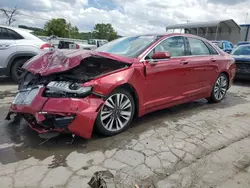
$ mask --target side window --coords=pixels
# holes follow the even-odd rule
[[[219,53],[209,44],[207,42],[206,45],[208,48],[210,52],[210,54],[215,55]]]
[[[189,43],[190,47],[191,55],[209,55],[210,53],[210,52],[208,48],[203,41],[198,39],[192,38],[188,38]]]
[[[1,39],[4,40],[11,40],[12,38],[9,34],[5,28],[1,28]]]
[[[11,37],[11,38],[16,40],[23,39],[23,37],[21,35],[14,31],[10,29],[6,29],[9,34]]]
[[[167,39],[166,39],[160,43],[150,52],[146,58],[149,59],[150,59],[153,53],[158,52],[168,52],[171,56],[172,57],[185,56],[185,44],[184,37],[180,36],[175,36],[177,37],[171,37]]]

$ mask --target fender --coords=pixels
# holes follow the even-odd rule
[[[145,101],[144,102],[144,97],[143,92],[145,92],[145,82],[146,82],[144,74],[144,68],[143,64],[138,64],[140,65],[135,65],[129,68],[110,75],[104,76],[106,77],[97,78],[94,80],[90,81],[87,83],[85,83],[86,86],[91,85],[93,85],[93,92],[98,94],[99,95],[106,96],[110,93],[116,88],[123,85],[127,84],[133,88],[137,88],[138,89],[134,90],[137,96],[141,96],[138,102],[139,113],[139,115],[141,110],[143,110]]]
[[[10,74],[11,67],[15,59],[21,57],[29,57],[31,58],[37,55],[37,53],[33,52],[17,52],[13,54],[7,59],[7,76],[11,75]]]

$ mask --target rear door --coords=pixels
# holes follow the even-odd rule
[[[186,38],[187,42],[189,51],[189,57],[187,57],[190,73],[189,71],[188,81],[189,89],[186,94],[189,97],[205,93],[211,91],[211,87],[213,84],[213,79],[217,74],[216,70],[217,66],[216,64],[218,59],[218,55],[219,55],[215,49],[208,43],[202,40],[197,38],[188,37]]]
[[[6,68],[9,59],[13,54],[17,52],[17,47],[14,39],[10,33],[9,34],[8,29],[1,27],[0,28],[0,68]]]

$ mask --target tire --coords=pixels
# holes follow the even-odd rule
[[[12,65],[11,67],[10,74],[13,79],[17,82],[18,82],[21,75],[22,75],[23,71],[21,68],[23,65],[29,58],[24,58],[16,60],[15,60]]]
[[[211,93],[211,96],[208,98],[207,99],[208,101],[213,103],[217,103],[223,100],[226,94],[228,87],[229,81],[227,75],[223,73],[221,73],[218,77],[213,87],[213,89]]]
[[[96,121],[95,126],[96,131],[101,134],[107,136],[111,136],[119,133],[123,131],[129,127],[133,118],[135,111],[135,103],[133,98],[131,94],[127,91],[125,89],[119,88],[112,92],[106,99],[104,104],[100,110],[97,117]],[[117,98],[119,101],[119,105],[117,105]]]

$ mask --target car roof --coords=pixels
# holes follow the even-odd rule
[[[250,46],[250,44],[244,44],[242,45],[238,46],[240,47],[245,47]]]
[[[128,37],[134,37],[139,36],[137,37],[142,36],[151,36],[162,37],[166,38],[164,37],[179,36],[188,37],[197,38],[203,40],[207,40],[207,39],[200,37],[196,35],[189,34],[183,33],[149,33],[147,34],[141,34],[135,35],[125,36]]]
[[[241,41],[236,44],[250,44],[250,41]]]
[[[14,31],[21,35],[26,39],[33,40],[39,40],[43,41],[42,40],[29,32],[25,29],[20,28],[16,27],[8,26],[4,25],[0,25],[0,27],[1,27],[13,30]]]

